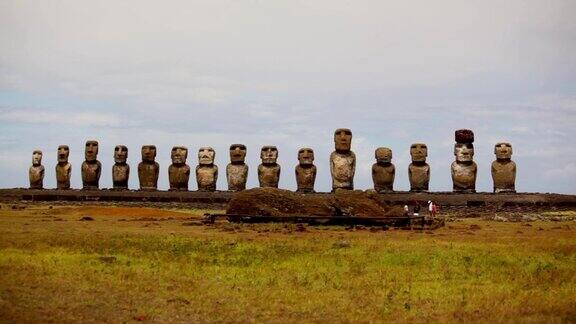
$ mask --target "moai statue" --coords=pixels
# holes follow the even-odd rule
[[[128,189],[128,184],[130,168],[127,163],[128,153],[128,148],[123,145],[117,145],[114,150],[114,159],[115,163],[112,168],[113,185],[113,189],[120,189],[118,190]]]
[[[313,164],[314,158],[314,151],[310,148],[301,148],[298,152],[298,158],[299,164],[295,168],[296,179],[297,185],[297,192],[308,193],[313,193],[317,170],[316,166]]]
[[[350,129],[341,128],[336,130],[334,134],[335,150],[330,156],[330,168],[332,179],[332,191],[339,189],[344,189],[353,190],[353,180],[355,172],[356,158],[354,152],[351,151],[351,147],[352,133]]]
[[[392,157],[392,150],[388,148],[384,147],[380,147],[375,150],[375,158],[377,162],[372,166],[372,176],[374,184],[374,188],[376,192],[392,192],[395,175],[395,166],[391,163]]]
[[[45,171],[44,167],[41,163],[43,154],[40,150],[34,150],[32,156],[32,165],[29,169],[29,175],[30,189],[43,189],[43,180]]]
[[[279,164],[277,164],[278,152],[277,148],[274,146],[263,146],[261,150],[261,157],[262,163],[258,167],[258,176],[260,187],[267,187],[278,188],[279,181],[280,177],[281,168]]]
[[[171,151],[171,157],[172,163],[168,169],[169,177],[170,191],[188,191],[188,186],[190,174],[190,167],[186,163],[188,152],[188,148],[181,146],[174,146]]]
[[[58,147],[57,158],[58,162],[55,168],[56,170],[57,189],[61,189],[63,190],[70,189],[70,185],[72,166],[68,161],[69,155],[69,145],[61,145]]]
[[[196,168],[196,174],[198,189],[200,191],[215,191],[218,175],[218,167],[214,164],[215,156],[215,152],[213,148],[209,147],[203,147],[199,149],[198,154],[199,165]]]
[[[143,145],[141,150],[142,160],[138,166],[138,174],[140,186],[140,190],[157,190],[157,186],[159,174],[159,164],[155,162],[156,152],[157,154],[156,146],[152,145]]]
[[[512,147],[510,143],[497,143],[495,146],[494,152],[496,156],[496,160],[492,164],[491,170],[494,186],[494,193],[515,192],[516,164],[515,162],[511,160],[512,152]]]
[[[246,189],[246,185],[249,167],[245,163],[245,159],[247,151],[246,146],[242,144],[232,144],[230,147],[230,158],[231,162],[227,165],[226,170],[227,179],[228,185],[228,190],[233,191],[240,191]]]
[[[422,143],[413,143],[410,148],[410,153],[412,161],[408,168],[408,172],[410,184],[410,192],[421,192],[429,190],[430,170],[430,166],[426,163],[427,155],[427,148],[426,144]]]
[[[456,143],[454,147],[454,154],[456,159],[451,166],[451,171],[453,183],[453,192],[475,192],[475,187],[477,171],[477,165],[473,160],[474,152],[474,148],[473,144],[474,140],[474,133],[470,130],[463,129],[455,131],[455,137]]]
[[[98,151],[99,145],[97,141],[93,140],[86,141],[85,150],[85,160],[82,164],[81,169],[83,189],[99,189],[99,181],[102,167],[100,161],[97,160]]]

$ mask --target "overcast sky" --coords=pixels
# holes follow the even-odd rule
[[[295,189],[294,168],[299,147],[313,147],[318,171],[316,190],[327,191],[331,187],[328,159],[333,147],[333,131],[341,126],[353,129],[353,149],[357,155],[356,188],[365,189],[373,187],[370,170],[377,146],[391,147],[396,168],[395,190],[408,190],[409,144],[416,142],[428,143],[432,191],[451,191],[450,165],[453,160],[454,129],[471,128],[476,134],[477,190],[492,191],[490,164],[494,160],[493,145],[501,141],[511,141],[518,170],[516,187],[518,191],[576,193],[576,1],[509,0],[505,1],[384,1],[292,0],[118,1],[21,1],[0,0],[0,188],[27,187],[32,150],[40,149],[44,152],[45,188],[55,187],[56,146],[70,144],[73,168],[72,187],[81,188],[80,168],[86,139],[97,139],[100,143],[99,160],[104,164],[100,187],[112,187],[113,146],[127,144],[131,169],[130,188],[137,188],[137,169],[141,144],[157,145],[161,189],[167,189],[171,146],[184,145],[190,149],[188,163],[193,167],[198,163],[196,152],[200,146],[214,146],[220,173],[218,189],[226,189],[225,166],[229,162],[228,147],[234,142],[248,145],[249,187],[257,186],[257,170],[261,145],[277,145],[282,169],[280,187]],[[195,176],[191,176],[190,189],[196,189]]]

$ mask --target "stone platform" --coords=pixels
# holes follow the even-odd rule
[[[33,202],[87,203],[91,202],[130,203],[146,204],[165,203],[172,203],[181,204],[192,207],[204,208],[208,207],[224,209],[234,192],[224,191],[209,192],[197,191],[166,191],[112,190],[106,189],[94,190],[20,189],[16,189],[0,189],[0,202],[6,203]],[[546,193],[522,193],[506,194],[478,193],[464,194],[448,192],[414,193],[408,192],[381,193],[389,204],[411,204],[417,202],[424,206],[429,199],[445,208],[463,208],[467,207],[505,209],[511,208],[528,209],[538,208],[549,209],[565,208],[570,209],[576,208],[576,195],[569,195]],[[312,195],[328,195],[331,193],[315,193]]]

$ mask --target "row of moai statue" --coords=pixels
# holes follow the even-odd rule
[[[462,129],[455,132],[454,161],[451,166],[451,170],[454,192],[475,192],[477,165],[473,160],[474,152],[474,134],[471,130]],[[337,129],[334,134],[335,151],[330,154],[330,168],[333,190],[352,190],[357,156],[351,150],[352,133],[350,129]],[[494,150],[497,159],[492,163],[493,188],[495,193],[508,192],[515,192],[516,163],[511,160],[512,148],[509,143],[497,143]],[[426,163],[427,155],[427,145],[422,143],[411,144],[410,151],[412,162],[408,168],[411,192],[425,192],[429,190],[430,166]],[[372,175],[375,192],[392,192],[395,176],[395,167],[392,161],[392,149],[381,147],[375,150],[376,163],[372,167]],[[245,163],[246,145],[233,143],[230,147],[230,162],[227,166],[226,171],[229,191],[240,191],[245,189],[248,175],[248,167]],[[219,168],[214,164],[215,152],[212,147],[201,147],[198,152],[198,165],[195,172],[199,191],[215,191]],[[141,190],[157,190],[157,186],[160,167],[156,160],[156,147],[152,145],[144,145],[141,150],[142,160],[138,166],[138,176]],[[174,146],[171,152],[172,164],[168,167],[170,190],[188,190],[190,167],[186,164],[188,149],[182,146]],[[279,152],[275,146],[264,146],[261,150],[261,163],[258,167],[259,186],[278,188],[281,168],[277,161]],[[317,170],[314,164],[314,151],[310,148],[303,148],[298,151],[298,164],[295,169],[298,192],[313,193]],[[81,168],[83,189],[98,189],[102,166],[97,159],[98,141],[86,141],[85,159]],[[112,171],[114,189],[128,189],[128,181],[130,168],[126,161],[128,157],[128,147],[119,144],[114,150],[114,164]],[[57,189],[70,189],[71,165],[68,161],[69,147],[61,144],[58,148],[58,163],[56,167]],[[29,170],[30,188],[43,189],[44,168],[41,164],[42,152],[37,150],[33,152],[32,165]]]

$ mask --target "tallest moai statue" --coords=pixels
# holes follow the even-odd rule
[[[474,133],[470,130],[463,129],[455,131],[455,137],[456,143],[454,147],[454,154],[456,159],[451,166],[451,171],[453,183],[453,192],[475,192],[475,187],[477,171],[477,165],[473,160],[474,152],[474,148],[473,144],[474,140]]]
[[[351,147],[352,133],[350,129],[344,128],[340,128],[335,131],[334,135],[335,151],[330,154],[330,168],[332,179],[332,190],[343,189],[353,190],[353,180],[355,172],[356,158],[354,152],[351,151]]]

